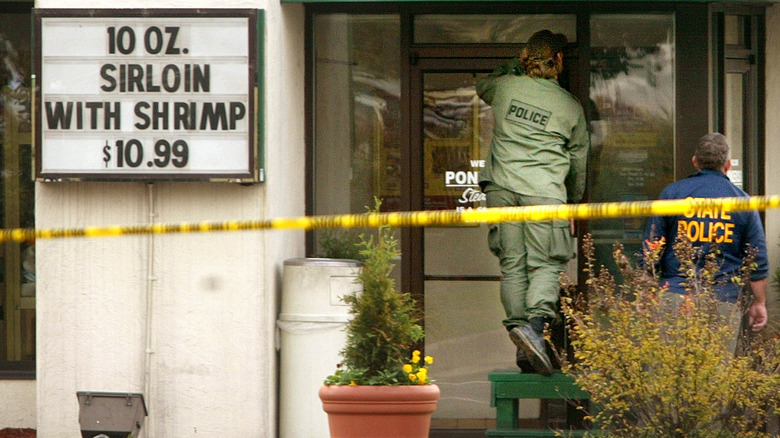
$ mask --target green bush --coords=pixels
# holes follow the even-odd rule
[[[579,296],[568,278],[561,276],[565,292],[561,302],[571,342],[572,358],[558,351],[563,371],[572,376],[580,387],[590,393],[592,402],[599,408],[589,416],[605,436],[662,438],[759,437],[768,411],[779,406],[780,378],[778,374],[778,340],[753,337],[743,353],[736,356],[728,349],[734,335],[725,317],[720,315],[713,289],[718,268],[717,247],[707,254],[700,254],[684,236],[678,236],[675,251],[682,264],[681,271],[686,279],[686,292],[679,305],[671,305],[666,287],[659,286],[659,276],[654,266],[663,249],[664,241],[650,242],[644,256],[647,263],[639,268],[631,262],[619,244],[615,245],[613,255],[624,282],[617,284],[614,276],[603,267],[596,270],[593,239],[588,235],[582,240],[587,274],[587,293]],[[741,276],[733,281],[744,282],[753,268],[754,252],[749,252],[744,261]],[[739,300],[744,306],[752,297]]]
[[[427,368],[421,360],[419,351],[412,351],[415,344],[424,338],[424,332],[419,322],[421,318],[415,302],[409,294],[396,291],[394,282],[390,275],[393,269],[393,262],[400,254],[397,240],[388,226],[380,226],[374,235],[361,234],[357,244],[363,265],[356,281],[363,285],[363,291],[345,296],[344,301],[350,306],[349,313],[353,316],[346,327],[347,341],[341,353],[343,360],[335,374],[326,379],[325,384],[382,385],[422,384],[431,382],[427,377]],[[424,361],[427,365],[433,361],[427,356]],[[379,211],[380,204],[378,200],[374,211]]]
[[[362,261],[363,257],[360,252],[360,235],[349,229],[323,229],[318,231],[318,240],[321,253],[320,257],[343,259],[349,259]]]

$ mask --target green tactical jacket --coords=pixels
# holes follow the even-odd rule
[[[555,79],[532,78],[525,75],[505,74],[498,76],[491,75],[477,83],[477,94],[488,104],[492,106],[495,120],[492,140],[485,167],[480,173],[480,185],[483,189],[488,182],[522,195],[547,197],[570,203],[580,201],[584,193],[587,158],[590,142],[583,108],[575,97],[561,87]]]

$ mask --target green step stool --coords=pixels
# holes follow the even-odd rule
[[[489,374],[489,380],[491,384],[491,406],[496,407],[496,428],[487,430],[486,437],[495,438],[524,437],[556,437],[555,431],[548,429],[519,429],[518,422],[518,409],[519,399],[548,399],[589,400],[589,394],[578,387],[571,376],[558,371],[549,376],[545,376],[538,374],[525,374],[517,370],[497,370]],[[580,437],[591,431],[583,430],[566,430],[562,432],[564,437]]]

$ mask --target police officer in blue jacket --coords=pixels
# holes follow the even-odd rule
[[[722,263],[718,276],[717,297],[722,302],[736,304],[741,287],[729,280],[738,274],[748,246],[757,250],[755,262],[757,267],[751,274],[750,285],[754,299],[748,309],[748,323],[753,331],[760,331],[767,324],[766,299],[768,268],[765,234],[758,211],[732,212],[724,209],[718,210],[705,209],[701,211],[690,211],[683,215],[652,218],[645,232],[645,239],[665,237],[666,243],[660,262],[661,284],[668,283],[669,292],[685,294],[684,277],[679,273],[680,263],[675,255],[674,246],[679,227],[683,230],[693,245],[707,252],[711,244],[717,244]],[[710,133],[700,139],[692,160],[697,172],[687,178],[668,185],[660,194],[660,199],[712,198],[726,197],[748,197],[746,193],[732,183],[726,175],[731,165],[729,144],[725,136],[719,133]]]

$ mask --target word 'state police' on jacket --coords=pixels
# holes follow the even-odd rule
[[[748,247],[755,248],[758,252],[755,259],[756,268],[751,274],[751,281],[757,281],[768,277],[768,266],[765,237],[760,217],[757,211],[735,212],[724,209],[699,208],[688,211],[681,215],[664,217],[653,217],[645,234],[645,238],[667,237],[667,241],[661,261],[662,271],[661,284],[668,282],[670,292],[685,293],[684,279],[679,272],[680,264],[674,250],[674,240],[679,229],[696,246],[707,252],[712,244],[716,244],[722,257],[722,261],[716,291],[720,300],[732,303],[736,301],[740,290],[739,286],[729,280],[738,274]],[[713,198],[722,197],[745,197],[749,195],[734,185],[723,172],[713,170],[703,169],[688,177],[669,185],[661,192],[659,199]]]

